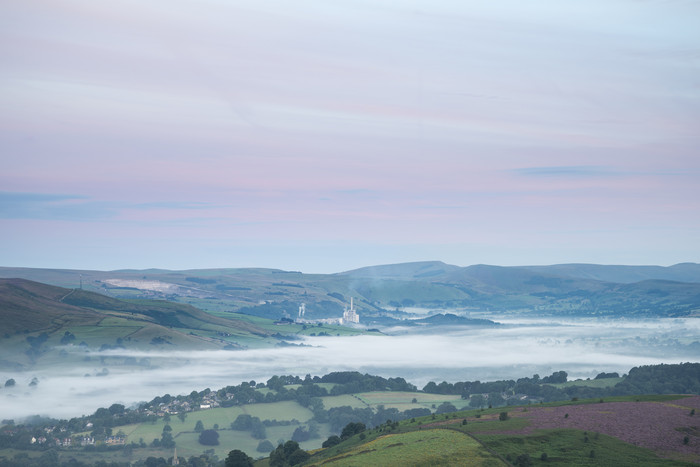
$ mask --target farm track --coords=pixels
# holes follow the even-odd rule
[[[70,292],[69,292],[58,300],[60,302],[62,302],[72,294],[74,293],[76,289],[71,289]]]

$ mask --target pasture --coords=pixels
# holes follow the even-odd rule
[[[313,417],[313,412],[293,401],[281,401],[283,402],[252,404],[223,408],[215,408],[188,412],[184,422],[176,416],[171,416],[170,421],[166,423],[162,417],[156,421],[122,426],[118,428],[127,436],[127,443],[143,441],[149,443],[156,439],[160,439],[164,427],[167,423],[172,429],[172,433],[180,447],[180,435],[186,439],[190,432],[194,433],[194,428],[197,422],[201,420],[205,429],[211,429],[217,424],[221,430],[228,429],[233,421],[241,414],[247,414],[265,420],[289,421],[296,420],[302,424]],[[268,436],[278,428],[285,428],[284,432],[290,431],[285,439],[289,439],[297,425],[283,427],[268,427]],[[249,432],[234,432],[244,434],[250,438]],[[269,438],[275,443],[278,438]],[[254,445],[257,446],[257,439]]]
[[[460,395],[447,395],[411,392],[405,392],[377,391],[375,392],[360,393],[356,395],[359,400],[369,406],[375,408],[379,405],[383,405],[386,408],[395,408],[401,411],[414,408],[431,408],[439,406],[442,402],[448,402],[453,404],[459,409],[467,406],[469,401],[461,399]],[[415,398],[416,402],[412,402]]]

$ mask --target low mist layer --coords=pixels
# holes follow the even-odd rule
[[[700,319],[679,319],[675,320],[623,321],[572,320],[568,321],[537,320],[501,321],[504,325],[494,328],[431,329],[431,335],[395,328],[388,336],[324,337],[309,337],[302,346],[240,351],[150,352],[115,350],[91,353],[69,346],[65,351],[86,353],[81,365],[55,366],[30,372],[0,372],[0,383],[12,378],[16,385],[0,388],[0,412],[3,418],[17,419],[36,414],[65,418],[87,414],[116,402],[129,406],[167,393],[175,395],[208,388],[215,389],[249,380],[266,381],[274,374],[321,375],[334,371],[352,370],[385,376],[401,376],[421,388],[429,381],[490,380],[549,374],[554,371],[566,370],[572,378],[594,377],[599,371],[625,373],[634,366],[697,360],[700,330]]]

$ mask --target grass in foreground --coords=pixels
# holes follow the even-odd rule
[[[379,466],[420,466],[424,465],[439,466],[499,466],[506,465],[502,460],[488,452],[476,441],[467,435],[453,430],[432,429],[382,436],[376,439],[360,445],[339,455],[316,462],[307,463],[314,466],[329,465],[343,467],[366,465]]]

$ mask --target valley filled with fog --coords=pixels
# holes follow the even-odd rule
[[[166,394],[184,394],[209,388],[213,390],[251,380],[263,383],[276,374],[321,375],[336,371],[350,370],[390,377],[400,376],[421,388],[428,382],[515,379],[536,374],[544,376],[560,370],[568,371],[569,379],[594,377],[600,372],[626,373],[631,368],[640,365],[694,361],[700,351],[700,320],[691,318],[654,320],[536,319],[520,319],[489,316],[501,325],[493,327],[458,327],[432,328],[428,331],[414,328],[386,328],[384,336],[326,337],[308,337],[292,346],[239,351],[132,351],[128,350],[88,351],[75,347],[65,347],[67,353],[80,353],[79,364],[54,365],[23,372],[2,371],[0,383],[14,378],[16,385],[0,388],[0,413],[3,419],[18,419],[33,415],[67,418],[93,413],[97,408],[119,403],[129,406]]]

